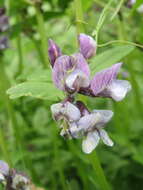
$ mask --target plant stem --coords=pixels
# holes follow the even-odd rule
[[[16,143],[16,145],[18,148],[22,158],[22,163],[24,168],[25,168],[25,164],[24,160],[23,153],[21,145],[21,140],[20,142],[21,136],[21,135],[17,121],[15,114],[15,112],[13,108],[13,106],[6,93],[6,91],[10,86],[10,84],[7,76],[3,65],[3,61],[1,57],[1,65],[0,74],[0,78],[2,89],[3,100],[5,104],[5,106],[11,122],[14,134]]]
[[[82,4],[81,0],[74,0],[75,10],[76,18],[76,22],[77,34],[84,32],[84,28],[83,23],[84,25],[83,13],[82,8]]]
[[[18,54],[19,64],[17,75],[21,74],[23,70],[23,62],[22,49],[21,38],[21,34],[18,35],[16,41],[17,39],[17,50]]]
[[[12,167],[13,165],[11,159],[10,153],[8,149],[8,147],[4,133],[4,129],[3,131],[2,126],[0,126],[0,147],[2,151],[5,161],[8,163],[9,167]]]
[[[94,150],[94,153],[93,153],[90,155],[89,156],[90,161],[95,171],[98,181],[98,182],[100,185],[102,190],[110,190],[110,188],[107,181],[103,171],[101,165],[97,156]],[[77,34],[81,33],[79,32],[84,32],[83,22],[84,24],[83,15],[82,4],[81,0],[76,0],[74,1],[75,5],[76,15],[77,31]],[[84,98],[81,99],[85,99],[83,100],[86,101],[84,96]]]
[[[41,47],[43,55],[44,61],[43,63],[45,68],[48,67],[49,63],[48,54],[48,46],[46,34],[45,29],[44,23],[44,19],[42,15],[41,11],[38,5],[35,5],[36,13],[37,25],[38,23],[37,27],[38,25],[38,31],[40,35],[41,43]]]
[[[59,179],[61,183],[62,188],[63,190],[67,190],[67,188],[66,179],[65,179],[63,167],[60,158],[59,160],[59,156],[58,151],[59,153],[58,148],[59,148],[57,142],[58,142],[57,137],[57,130],[54,130],[53,133],[54,137],[53,135],[54,149],[54,154],[55,160],[54,160],[57,166],[57,171],[59,175]]]
[[[105,176],[99,160],[95,151],[93,153],[88,155],[88,157],[92,165],[95,170],[95,174],[97,179],[100,186],[100,189],[105,190],[111,190],[111,187],[109,185]]]

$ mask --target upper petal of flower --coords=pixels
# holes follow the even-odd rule
[[[58,57],[62,55],[61,51],[59,47],[57,45],[53,40],[49,39],[49,49],[48,47],[49,56],[52,67],[54,66],[55,61]]]
[[[97,128],[101,128],[101,126],[102,126],[111,120],[112,117],[114,113],[110,110],[93,110],[93,113],[99,113],[101,116],[100,122],[98,122],[96,126]]]
[[[100,129],[99,131],[99,135],[102,140],[104,143],[105,144],[109,146],[113,146],[114,144],[112,140],[110,138],[107,133],[104,129]]]
[[[54,118],[56,120],[60,120],[65,118],[66,119],[70,122],[76,121],[80,119],[81,113],[80,115],[80,111],[76,106],[69,102],[65,102],[67,103],[60,103],[54,104],[51,106],[51,110]]]
[[[98,144],[100,139],[99,135],[97,131],[93,131],[95,132],[89,132],[86,137],[83,141],[82,144],[82,148],[83,152],[87,153],[88,154],[92,152],[96,147]]]
[[[78,69],[84,73],[89,77],[90,75],[90,70],[89,66],[87,62],[81,53],[76,53],[70,56],[71,57],[71,61],[75,66],[76,69]]]
[[[115,64],[111,67],[107,69],[103,70],[102,71],[97,73],[93,78],[91,81],[91,88],[95,96],[97,95],[107,87],[107,85],[111,84],[111,83],[117,76],[119,70],[122,64],[123,63],[119,63]]]
[[[73,65],[71,61],[70,60],[70,56],[64,55],[63,55],[58,58],[56,60],[54,64],[54,66],[52,72],[52,77],[54,82],[57,87],[58,88],[62,90],[65,90],[65,81],[67,74],[67,72],[73,68]]]
[[[81,33],[78,38],[78,40],[80,48],[80,52],[86,59],[90,58],[96,54],[97,44],[95,40],[91,37],[85,34]]]
[[[78,53],[71,56],[64,55],[57,58],[54,64],[54,66],[52,72],[53,80],[55,84],[59,89],[64,90],[65,90],[65,83],[66,79],[70,74],[76,70],[80,70],[78,71],[82,72],[89,77],[90,76],[90,72],[89,67],[86,61],[82,55]]]

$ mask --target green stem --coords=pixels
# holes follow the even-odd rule
[[[16,41],[17,39],[17,49],[19,62],[19,66],[18,70],[17,75],[21,74],[23,70],[23,62],[22,49],[21,38],[21,34],[18,35]]]
[[[81,0],[74,0],[75,10],[76,18],[76,22],[77,34],[84,32],[84,28],[83,23],[84,25],[83,13],[82,8],[82,4]]]
[[[4,68],[2,58],[1,61],[1,65],[0,74],[0,78],[2,89],[3,101],[4,99],[5,106],[7,110],[7,112],[11,122],[14,134],[16,143],[16,145],[18,148],[22,158],[22,162],[24,167],[25,167],[24,156],[23,158],[23,153],[21,145],[21,135],[17,121],[15,114],[15,109],[14,111],[13,106],[6,93],[6,91],[10,86],[10,84]]]
[[[57,130],[53,132],[54,138],[53,136],[54,140],[53,138],[54,146],[54,154],[55,160],[54,160],[56,163],[57,167],[57,171],[59,175],[59,177],[61,184],[63,190],[67,190],[66,180],[65,179],[64,172],[61,161],[59,158],[59,153],[58,155],[59,150],[58,152],[58,146],[57,141],[58,143],[57,136]]]
[[[94,150],[94,153],[90,155],[89,154],[89,158],[95,171],[98,181],[98,182],[100,185],[102,190],[110,190],[110,188],[107,181],[103,171],[101,165],[97,156]],[[81,33],[79,32],[84,32],[84,28],[83,25],[84,21],[83,16],[82,4],[81,0],[74,0],[75,5],[76,15],[77,30],[77,34]],[[84,96],[84,98],[81,99],[85,99],[83,100],[86,101]]]
[[[11,159],[10,153],[8,149],[8,147],[4,133],[4,131],[0,125],[0,147],[2,151],[5,161],[6,161],[11,168],[13,165]]]
[[[49,63],[48,54],[48,46],[46,33],[44,23],[44,19],[42,14],[38,5],[35,5],[36,13],[37,25],[39,34],[40,34],[41,43],[41,47],[43,55],[44,60],[43,65],[44,63],[44,67],[48,67]]]
[[[99,160],[95,151],[93,153],[88,155],[88,157],[92,165],[95,170],[95,174],[97,179],[100,186],[100,189],[105,190],[111,190],[111,187],[109,185],[105,176]]]

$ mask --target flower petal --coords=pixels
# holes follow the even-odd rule
[[[92,130],[95,126],[96,124],[100,122],[101,118],[101,114],[97,113],[92,113],[87,115],[86,115],[80,118],[81,119],[77,122],[79,130],[84,131],[82,132],[87,132],[88,130]]]
[[[100,128],[105,124],[110,121],[114,113],[110,110],[93,110],[94,113],[99,113],[101,116],[101,118],[99,122],[97,123],[96,128]]]
[[[7,163],[1,160],[0,161],[0,173],[6,176],[8,175],[9,171],[9,167]]]
[[[54,119],[56,120],[60,120],[62,115],[61,112],[61,111],[63,104],[62,103],[59,103],[51,105],[51,111]]]
[[[73,123],[69,123],[69,131],[70,135],[74,138],[80,138],[81,135],[76,122],[71,122]]]
[[[90,81],[88,77],[81,71],[77,69],[77,70],[74,71],[67,77],[65,82],[67,87],[72,90],[76,90],[77,91],[82,87],[88,87],[90,83]]]
[[[89,66],[87,62],[81,53],[76,53],[72,55],[71,58],[71,62],[75,65],[75,69],[78,69],[84,73],[89,77],[90,75],[90,70]]]
[[[49,39],[49,49],[48,47],[49,56],[52,67],[54,66],[55,61],[58,57],[62,55],[61,51],[59,47],[57,45],[53,40]]]
[[[63,110],[63,114],[68,116],[70,122],[79,120],[81,115],[80,112],[80,111],[76,106],[69,102],[66,102],[65,107]]]
[[[53,104],[51,107],[51,111],[55,120],[67,119],[70,122],[79,120],[81,115],[80,112],[80,111],[76,106],[69,102],[65,102],[67,103],[61,103]]]
[[[93,132],[88,133],[88,134],[85,140],[83,140],[82,144],[82,148],[83,152],[87,153],[88,154],[92,152],[96,147],[98,144],[100,139],[99,135],[97,131]]]
[[[78,38],[78,40],[80,48],[80,52],[86,59],[90,58],[94,55],[96,54],[97,44],[95,40],[91,37],[85,34],[81,33]]]
[[[113,142],[109,137],[107,133],[104,129],[100,129],[99,132],[100,137],[104,143],[105,144],[109,146],[113,146],[115,144]]]
[[[54,64],[53,71],[52,69],[52,74],[53,80],[57,88],[62,89],[60,90],[65,90],[64,83],[65,85],[65,79],[67,75],[67,72],[72,69],[74,65],[72,63],[70,60],[70,57],[65,55],[62,56],[58,57],[60,58],[57,58]]]
[[[98,72],[93,78],[91,82],[91,88],[95,96],[97,95],[107,87],[107,85],[109,85],[117,76],[119,70],[122,64],[123,63],[118,63],[109,68],[101,71],[102,72]]]
[[[126,94],[131,90],[131,85],[128,81],[124,80],[115,80],[107,87],[106,92],[107,90],[107,95],[112,98],[116,101],[120,101],[125,98]]]

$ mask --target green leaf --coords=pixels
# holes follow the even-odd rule
[[[30,75],[28,76],[27,81],[32,81],[43,82],[47,82],[51,83],[49,82],[53,83],[52,82],[51,70],[41,69],[39,70],[37,70]]]
[[[41,99],[58,100],[59,98],[63,98],[63,93],[61,91],[54,87],[55,86],[51,83],[43,82],[36,82],[32,81],[34,82],[25,82],[17,85],[7,90],[7,94],[9,94],[10,98],[13,99],[18,98],[24,96],[29,96]]]
[[[118,62],[134,50],[134,46],[128,45],[124,45],[116,47],[115,47],[108,50],[94,57],[91,61],[90,68],[91,68],[92,74],[93,75],[94,75],[96,71],[97,72],[108,67],[109,67],[114,64]]]

